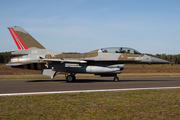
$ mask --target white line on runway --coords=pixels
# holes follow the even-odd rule
[[[111,91],[121,91],[136,90],[148,90],[163,89],[173,89],[180,88],[180,87],[154,87],[150,88],[134,88],[120,89],[108,89],[94,90],[85,90],[71,91],[61,91],[47,92],[38,92],[24,93],[12,93],[4,94],[0,94],[0,96],[9,96],[24,95],[31,95],[46,94],[53,94],[68,93],[73,93],[88,92],[96,92]]]

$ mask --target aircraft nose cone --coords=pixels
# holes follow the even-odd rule
[[[169,64],[170,62],[166,60],[154,57],[151,57],[152,63],[163,64]]]

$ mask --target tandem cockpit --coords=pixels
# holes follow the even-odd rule
[[[111,47],[107,48],[103,48],[101,49],[103,53],[119,53],[132,54],[142,54],[140,52],[134,49],[125,47]]]

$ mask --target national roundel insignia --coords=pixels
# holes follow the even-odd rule
[[[53,56],[51,54],[47,54],[46,53],[45,58],[51,58]]]

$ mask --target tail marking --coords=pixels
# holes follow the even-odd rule
[[[18,49],[22,50],[27,49],[27,48],[20,38],[14,30],[13,28],[8,28],[16,44],[18,48]]]

